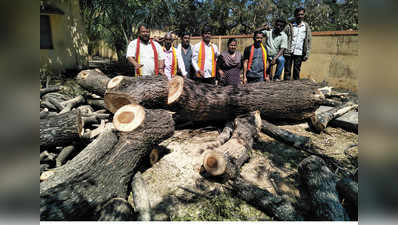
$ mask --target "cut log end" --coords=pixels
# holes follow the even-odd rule
[[[89,73],[88,70],[84,70],[80,72],[77,76],[78,79],[86,79]]]
[[[179,98],[183,91],[184,79],[178,75],[171,80],[169,82],[169,89],[168,100],[168,104],[172,104],[174,102]]]
[[[107,87],[107,89],[111,89],[118,86],[122,80],[123,80],[124,76],[117,76],[113,78],[108,82]]]
[[[226,169],[226,162],[222,153],[211,151],[210,151],[206,153],[204,157],[203,164],[204,167],[208,173],[214,176],[216,176],[220,175],[224,173]]]
[[[134,130],[142,124],[145,118],[145,112],[143,107],[135,104],[130,104],[124,106],[117,110],[113,118],[113,124],[116,129],[123,132],[129,132]]]
[[[157,149],[153,149],[150,153],[149,158],[151,166],[152,165],[154,165],[157,161],[158,163],[159,157],[159,151]]]
[[[132,104],[135,102],[130,101],[127,96],[116,95],[109,93],[110,94],[106,94],[104,98],[104,102],[107,108],[110,112],[115,113],[117,110],[126,105]]]

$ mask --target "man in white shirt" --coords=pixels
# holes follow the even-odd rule
[[[182,75],[186,78],[187,74],[184,67],[183,66],[183,61],[181,55],[177,49],[172,46],[173,41],[174,41],[172,36],[171,33],[167,33],[164,37],[164,40],[165,46],[163,50],[165,55],[165,67],[164,72],[168,79],[170,80],[176,75],[178,70],[179,70]]]
[[[155,41],[150,40],[150,29],[145,25],[140,25],[138,29],[139,33],[138,38],[130,42],[128,46],[126,56],[129,62],[132,63],[135,68],[135,75],[137,76],[160,75],[164,75],[164,53],[160,44]]]
[[[192,64],[192,47],[190,43],[191,34],[187,32],[184,32],[181,36],[181,44],[178,44],[177,49],[178,52],[181,56],[182,62],[178,65],[181,65],[181,71],[180,71],[183,76],[186,77],[193,79],[195,75],[193,69],[194,71]],[[187,74],[183,74],[182,69],[183,67]]]
[[[209,27],[205,27],[202,31],[202,40],[198,43],[193,46],[192,55],[192,64],[195,70],[196,74],[196,79],[201,82],[206,83],[214,84],[216,79],[216,60],[219,55],[218,47],[214,43],[210,43],[211,35],[211,31]]]
[[[285,52],[285,59],[284,80],[290,80],[291,74],[291,68],[293,63],[293,79],[300,79],[301,64],[309,58],[311,47],[311,41],[312,37],[311,34],[311,30],[309,24],[303,21],[305,13],[305,8],[299,7],[294,11],[295,17],[295,21],[288,24],[284,30],[288,37],[288,47]]]

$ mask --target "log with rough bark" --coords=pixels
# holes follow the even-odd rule
[[[179,120],[184,121],[232,121],[236,116],[254,111],[259,110],[263,119],[285,119],[302,120],[311,117],[322,101],[323,97],[322,93],[318,90],[319,84],[309,80],[296,80],[280,82],[274,82],[268,83],[262,82],[243,85],[238,87],[230,86],[223,87],[207,84],[198,83],[189,79],[184,79],[177,76],[170,81],[170,86],[168,102],[171,110],[177,112]]]
[[[66,164],[53,170],[55,173],[40,185],[40,216],[41,220],[96,220],[91,216],[97,213],[102,205],[112,198],[120,198],[127,199],[129,183],[137,167],[148,155],[153,146],[170,137],[174,132],[174,122],[170,113],[164,110],[148,110],[136,105],[127,105],[126,108],[120,108],[114,116],[114,124],[116,120],[116,129],[122,128],[123,132],[116,132],[112,124],[108,124],[105,130],[92,142],[76,156]]]
[[[55,158],[56,163],[56,167],[63,165],[67,158],[76,150],[75,146],[71,145],[72,146],[68,146],[64,147],[58,155],[56,159]]]
[[[299,174],[304,183],[306,190],[310,197],[310,203],[312,207],[313,211],[314,218],[312,219],[318,220],[337,221],[341,221],[348,220],[348,216],[344,209],[339,201],[339,197],[336,188],[336,175],[331,172],[322,159],[316,156],[310,156],[305,159],[300,163],[298,168]]]
[[[262,124],[261,129],[262,132],[279,141],[299,149],[308,149],[312,147],[312,143],[311,138],[303,136],[298,135],[274,125],[265,120],[262,120]]]
[[[275,195],[252,184],[239,176],[235,179],[228,182],[236,196],[254,206],[265,212],[277,220],[282,221],[300,221],[304,219],[302,217],[288,200],[277,195]]]
[[[80,112],[79,110],[75,110],[54,116],[50,116],[46,118],[40,119],[40,148],[43,149],[50,148],[58,146],[63,146],[72,142],[79,139],[83,133],[83,124]]]
[[[142,221],[150,221],[151,219],[151,210],[149,198],[146,188],[147,188],[145,182],[142,178],[141,172],[137,172],[134,177],[131,184],[132,188],[133,198],[135,211],[139,214],[137,220]]]
[[[314,114],[310,119],[308,123],[311,128],[312,129],[317,132],[322,132],[327,126],[330,121],[340,116],[341,116],[350,111],[358,108],[358,105],[351,102],[345,104],[340,106],[318,114]]]
[[[127,200],[120,198],[114,198],[110,200],[109,200],[102,208],[99,213],[98,217],[98,221],[131,221],[135,220],[134,212],[132,207]]]
[[[230,139],[224,144],[214,150],[209,150],[205,153],[203,161],[203,166],[208,173],[213,176],[217,176],[222,175],[224,179],[232,179],[238,176],[242,165],[249,159],[250,151],[254,141],[258,137],[258,132],[261,126],[261,118],[258,111],[255,111],[244,117],[234,119],[234,126],[235,128]]]
[[[80,95],[76,97],[66,101],[62,102],[61,104],[63,107],[63,109],[59,112],[60,114],[68,112],[73,108],[81,104],[84,104],[85,100],[85,98],[81,95]]]
[[[123,106],[132,103],[139,104],[147,108],[164,108],[167,104],[167,100],[169,92],[169,84],[167,78],[163,76],[130,77],[124,76],[117,76],[109,81],[104,99],[106,105],[108,110],[114,113],[118,109]]]
[[[100,70],[99,69],[95,69],[93,70],[84,70],[79,73],[76,78],[78,84],[82,87],[90,92],[100,95],[100,96],[104,96],[108,82],[111,79]]]
[[[103,99],[86,99],[87,103],[88,104],[97,109],[106,109],[106,107],[105,103]]]

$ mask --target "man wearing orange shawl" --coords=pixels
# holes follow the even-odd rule
[[[218,47],[214,44],[210,42],[211,36],[211,31],[209,27],[204,27],[202,31],[202,40],[198,43],[193,46],[192,53],[192,64],[195,70],[196,74],[196,80],[201,81],[199,82],[214,84],[216,77],[216,60],[219,55]]]
[[[140,25],[138,29],[139,33],[138,38],[130,42],[128,46],[126,56],[128,60],[135,68],[135,76],[160,75],[164,75],[164,53],[159,43],[150,39],[150,31],[146,25]]]
[[[266,72],[268,68],[267,59],[267,52],[265,48],[262,43],[263,33],[259,31],[255,31],[253,36],[254,44],[245,48],[244,53],[243,79],[244,83],[248,82],[249,83],[254,82],[269,81],[269,77]]]
[[[167,78],[170,80],[176,75],[179,70],[181,74],[185,74],[184,78],[185,77],[186,77],[187,72],[185,70],[183,60],[180,53],[172,44],[174,40],[172,35],[169,31],[164,37],[164,42],[165,46],[163,49],[165,56],[165,67],[164,71]]]

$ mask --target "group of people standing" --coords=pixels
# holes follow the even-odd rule
[[[171,34],[167,33],[163,39],[163,46],[149,38],[150,32],[148,28],[144,25],[138,26],[139,33],[138,38],[132,41],[128,46],[126,56],[129,62],[133,64],[136,76],[157,75],[163,75],[171,79],[177,75],[196,80],[200,82],[214,84],[217,82],[222,85],[238,85],[242,83],[247,83],[273,80],[277,81],[281,80],[282,72],[284,70],[284,80],[290,80],[293,64],[293,79],[300,79],[300,71],[302,62],[306,61],[309,57],[311,46],[311,30],[308,23],[304,22],[305,9],[300,7],[294,11],[295,18],[293,22],[286,24],[285,20],[277,18],[274,22],[274,27],[271,29],[269,25],[265,25],[255,30],[253,37],[253,44],[245,48],[243,55],[237,50],[238,41],[234,38],[230,38],[227,43],[228,49],[220,54],[218,48],[211,40],[211,29],[208,27],[204,27],[201,32],[202,40],[198,43],[194,45],[189,44],[191,36],[188,32],[181,35],[181,42],[176,48],[172,46],[173,38]],[[275,75],[271,76],[271,66],[276,65]],[[265,36],[265,46],[262,44]],[[243,76],[240,75],[243,69]]]

